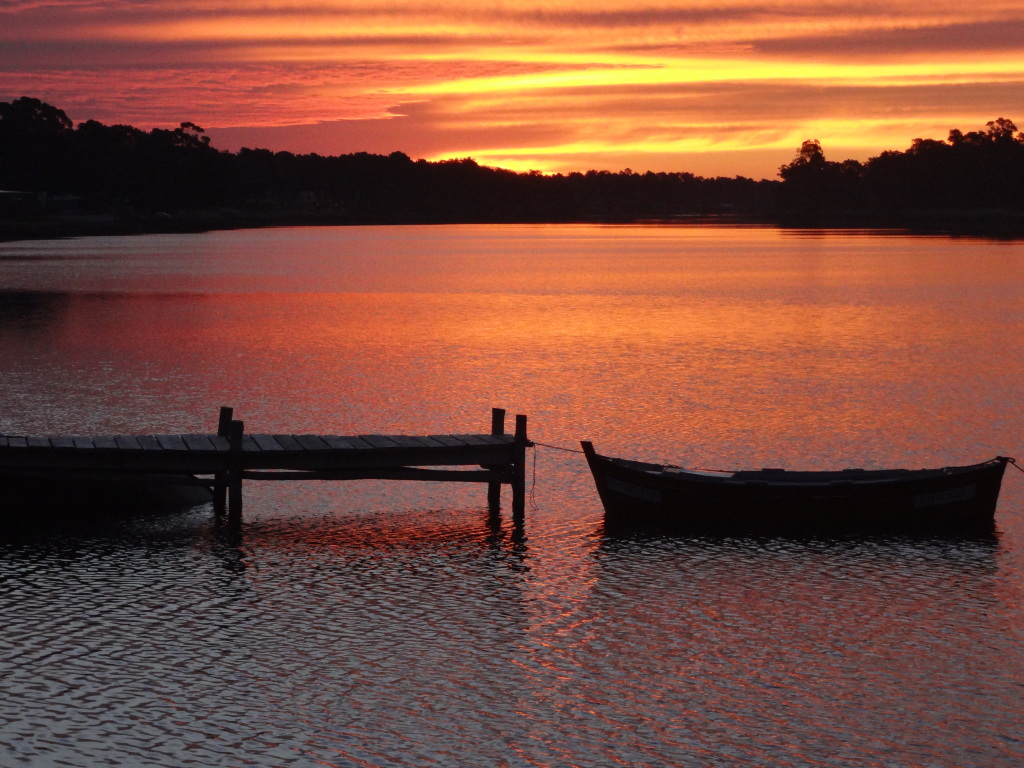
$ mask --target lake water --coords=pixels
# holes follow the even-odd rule
[[[1024,242],[745,228],[638,226],[306,228],[0,244],[0,434],[211,432],[220,405],[232,405],[249,432],[407,433],[488,432],[492,405],[528,415],[532,439],[525,527],[512,526],[507,488],[501,520],[488,517],[485,487],[426,483],[248,483],[242,532],[225,531],[206,506],[172,515],[9,523],[0,529],[0,764],[7,766],[986,766],[1020,766],[1024,754],[1024,475],[1008,467],[992,539],[709,539],[604,535],[599,499],[578,449],[582,437],[609,454],[719,468],[920,467],[1024,453]]]

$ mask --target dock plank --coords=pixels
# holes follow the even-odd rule
[[[274,438],[284,451],[300,451],[304,450],[303,447],[293,435],[287,434],[275,434]]]
[[[122,450],[141,450],[141,445],[136,437],[129,435],[118,435],[113,437],[118,448]]]
[[[360,450],[372,450],[373,446],[355,435],[345,436],[342,438],[354,447]]]
[[[209,435],[199,434],[184,434],[182,438],[189,450],[193,452],[211,452],[215,451]]]
[[[26,438],[28,447],[33,448],[51,448],[49,438],[42,436],[27,436]],[[2,444],[5,448],[7,444],[5,436]]]
[[[306,450],[329,450],[330,446],[319,436],[311,434],[292,435]]]
[[[406,435],[388,435],[389,439],[394,442],[399,446],[405,448],[420,448],[425,447],[415,437]]]
[[[344,451],[351,450],[359,450],[371,447],[357,439],[335,435],[325,435],[321,436],[331,449]]]
[[[230,440],[226,437],[221,435],[208,435],[209,439],[215,451],[220,452],[229,452],[231,448]],[[246,435],[243,435],[243,450],[245,450],[244,445]]]
[[[368,443],[375,448],[395,448],[400,447],[398,443],[393,440],[389,437],[384,435],[373,434],[371,435],[359,435],[359,438]]]
[[[87,436],[74,436],[72,439],[74,446],[79,449],[94,449],[94,444],[92,438]]]
[[[418,444],[417,447],[422,447],[433,448],[444,447],[444,444],[428,436],[410,436],[412,440],[413,440]]]
[[[427,436],[447,447],[461,447],[466,444],[462,441],[450,435],[429,435]]]
[[[93,438],[93,444],[96,449],[117,449],[118,447],[116,440],[113,436],[97,436]]]
[[[449,436],[462,441],[465,445],[486,445],[491,444],[485,439],[485,435],[473,434],[454,434]]]
[[[55,436],[50,438],[50,443],[51,447],[64,449],[65,448],[74,448],[75,444],[73,438],[69,436]]]
[[[245,452],[260,452],[261,450],[259,445],[252,435],[244,434],[242,442],[242,450]]]
[[[27,437],[21,436],[8,436],[8,447],[13,448],[23,448],[28,447]]]
[[[497,445],[507,445],[514,442],[514,435],[478,435],[486,444]]]
[[[176,435],[168,434],[166,435],[156,435],[154,436],[164,450],[175,451],[185,451],[189,450],[181,435]]]
[[[265,434],[254,434],[252,437],[262,451],[281,451],[282,448],[273,435]]]
[[[143,450],[152,451],[164,450],[154,435],[141,435],[137,437]]]

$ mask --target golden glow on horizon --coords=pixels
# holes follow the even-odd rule
[[[949,129],[976,130],[998,115],[1024,122],[1024,7],[1016,0],[982,0],[968,7],[952,0],[865,1],[854,6],[827,0],[796,0],[782,4],[761,0],[648,0],[641,8],[621,0],[480,3],[467,0],[248,0],[203,2],[70,0],[60,5],[15,0],[0,7],[0,101],[32,94],[66,110],[73,119],[131,123],[144,128],[190,120],[206,126],[220,148],[257,145],[302,152],[400,151],[431,159],[472,156],[482,163],[543,170],[587,170],[575,162],[598,163],[612,171],[624,167],[772,177],[805,138],[819,138],[831,159],[837,152],[864,159],[885,149],[903,149],[916,137],[944,138]]]
[[[711,83],[741,80],[745,82],[794,80],[806,83],[822,82],[831,83],[841,82],[865,85],[882,82],[890,85],[929,82],[973,82],[971,75],[983,75],[987,78],[1000,76],[991,72],[991,61],[980,61],[972,64],[943,62],[948,69],[936,70],[940,62],[926,62],[865,66],[859,65],[774,62],[767,64],[742,60],[712,59],[688,59],[640,66],[562,71],[504,77],[470,78],[452,82],[433,83],[412,87],[405,92],[418,95],[441,94],[492,94],[498,91],[524,92],[562,88],[593,88],[628,85],[637,86],[660,85],[668,81],[675,83]],[[1019,60],[1006,63],[1019,68],[1024,63],[1023,55]]]

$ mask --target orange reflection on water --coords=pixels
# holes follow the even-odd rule
[[[225,535],[203,510],[109,535],[54,533],[54,546],[6,546],[9,616],[23,641],[9,669],[25,745],[46,745],[34,725],[58,721],[77,747],[133,737],[132,722],[75,718],[76,696],[38,697],[40,686],[75,691],[128,713],[137,703],[125,669],[165,682],[159,701],[172,725],[179,711],[244,712],[250,731],[225,731],[222,716],[188,735],[198,760],[230,741],[327,759],[438,762],[440,754],[483,755],[480,764],[677,765],[715,761],[884,763],[999,762],[1016,744],[1022,534],[1020,481],[1007,476],[993,540],[749,540],[605,535],[595,488],[580,455],[539,446],[524,530],[487,515],[484,487],[421,483],[247,483],[244,526]],[[0,246],[1,321],[0,433],[208,431],[221,404],[232,404],[250,432],[474,432],[488,429],[491,405],[530,415],[531,436],[567,448],[588,437],[609,453],[709,466],[827,467],[951,463],[1019,449],[1023,373],[1017,333],[1024,315],[1024,260],[1020,244],[717,228],[631,227],[329,228]],[[68,631],[70,614],[97,631]],[[126,755],[152,746],[131,740]]]
[[[492,405],[531,415],[531,434],[568,447],[587,437],[610,450],[707,466],[847,466],[955,463],[1012,451],[1015,438],[1001,404],[1013,400],[1024,376],[1018,356],[1006,354],[1007,328],[1023,312],[1024,280],[1017,244],[721,228],[571,226],[567,227],[436,227],[288,229],[132,240],[131,257],[111,256],[101,240],[67,243],[72,273],[38,260],[0,263],[5,282],[62,296],[31,330],[12,330],[8,367],[38,381],[13,395],[40,428],[52,431],[55,412],[133,431],[143,424],[193,431],[212,422],[217,404],[232,403],[254,431],[426,432],[486,430]]]

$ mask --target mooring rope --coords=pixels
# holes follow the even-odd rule
[[[536,503],[535,499],[535,495],[537,475],[537,451],[533,450],[533,474],[530,495],[530,506],[532,511],[539,511],[539,507]],[[536,441],[532,441],[535,445],[536,445]]]
[[[581,450],[563,447],[551,444],[540,442],[531,438],[531,440],[535,445],[539,445],[544,447],[572,453],[582,454],[584,452]]]
[[[535,497],[537,478],[537,457],[538,451],[533,451],[532,472],[533,474],[529,496],[531,509],[535,511],[539,511],[539,507],[536,502]],[[531,438],[532,446],[540,446],[570,453],[583,454],[582,450],[573,449],[538,441]]]
[[[1017,460],[1011,457],[1005,457],[1008,463],[1015,467],[1019,471],[1024,472],[1024,468],[1018,465]]]

